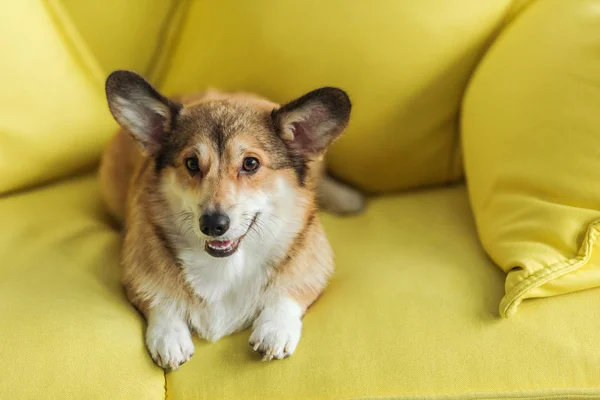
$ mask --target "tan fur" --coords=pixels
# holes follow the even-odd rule
[[[320,295],[324,288],[313,285],[304,285],[302,277],[306,275],[319,275],[324,274],[328,276],[333,272],[333,254],[330,245],[324,236],[322,228],[319,220],[315,218],[306,228],[303,237],[295,243],[295,247],[291,249],[291,259],[289,263],[282,263],[279,267],[281,272],[275,277],[274,284],[288,289],[290,296],[296,300],[303,308],[305,312]]]
[[[124,219],[128,193],[132,175],[138,170],[142,160],[142,155],[137,148],[137,144],[133,140],[130,135],[126,134],[121,130],[113,138],[110,142],[102,157],[100,172],[100,182],[104,201],[109,211],[114,218],[120,221]]]

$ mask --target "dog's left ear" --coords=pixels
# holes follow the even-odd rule
[[[110,74],[106,81],[106,92],[109,108],[116,121],[133,137],[144,152],[151,156],[156,156],[159,152],[161,147],[168,138],[172,132],[174,121],[182,107],[180,104],[171,101],[156,90],[141,76],[131,71],[119,70]]]
[[[278,134],[286,143],[291,150],[298,154],[308,158],[315,158],[321,155],[325,150],[343,131],[346,127],[350,118],[351,104],[349,97],[343,90],[331,87],[326,87],[312,91],[272,112],[272,118]]]

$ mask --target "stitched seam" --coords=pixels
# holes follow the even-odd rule
[[[449,159],[447,173],[447,182],[452,182],[460,179],[464,174],[464,164],[460,170],[461,171],[457,171],[462,157],[460,153],[461,145],[460,146],[461,126],[461,108],[462,98],[465,92],[463,91],[459,105],[459,109],[456,116],[455,125],[455,133],[452,137],[451,142],[451,146],[452,150]],[[455,177],[455,172],[458,174]]]
[[[172,22],[165,28],[164,35],[169,35],[169,28],[173,27],[175,20],[179,23],[172,29],[170,40],[165,40],[162,49],[152,61],[154,64],[148,69],[150,74],[149,76],[156,86],[160,87],[165,79],[168,71],[171,69],[172,57],[179,47],[181,41],[181,37],[189,20],[190,8],[191,0],[183,0],[176,3],[179,7],[174,7],[173,11]]]
[[[167,381],[167,372],[163,370],[164,382],[164,396],[165,400],[169,399],[168,398]]]
[[[494,392],[490,393],[486,392],[457,394],[444,395],[446,394],[422,395],[381,396],[355,397],[346,400],[442,400],[477,400],[484,399],[488,400],[517,399],[543,400],[544,399],[600,399],[600,393],[599,388],[584,389],[574,388],[572,389],[559,389],[537,390]]]
[[[523,299],[523,296],[529,291],[559,277],[572,272],[586,265],[589,261],[593,252],[593,247],[600,233],[598,227],[600,224],[600,218],[591,223],[588,227],[584,240],[577,256],[566,261],[562,261],[536,272],[524,279],[515,287],[510,292],[505,295],[500,304],[500,314],[504,317],[510,316],[516,312],[516,309]]]
[[[75,62],[81,66],[84,74],[92,84],[93,87],[99,91],[103,90],[104,84],[104,74],[96,59],[80,35],[76,27],[71,20],[69,14],[63,7],[58,0],[46,0],[44,3],[53,24],[56,30],[62,38],[62,41],[71,57]]]
[[[161,24],[156,40],[156,44],[144,72],[144,76],[150,77],[154,74],[164,50],[169,47],[170,43],[169,30],[175,22],[175,17],[176,17],[178,8],[181,3],[177,1],[172,1],[171,5],[167,11],[165,16]]]

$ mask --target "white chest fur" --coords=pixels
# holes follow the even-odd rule
[[[200,234],[189,230],[187,226],[180,227],[180,231],[189,233],[176,235],[173,241],[178,249],[177,253],[188,285],[202,301],[201,307],[184,310],[190,326],[203,338],[212,341],[249,326],[258,315],[262,308],[269,290],[267,286],[275,264],[284,257],[297,233],[301,230],[303,220],[296,215],[299,208],[297,193],[282,179],[278,179],[274,191],[267,193],[255,193],[254,197],[245,197],[238,202],[245,206],[236,214],[256,214],[256,228],[248,230],[237,251],[233,255],[223,258],[213,258],[204,249],[204,240]],[[174,195],[177,191],[176,187],[167,185],[164,189],[164,195],[169,201],[174,213],[189,212],[197,205],[197,199]],[[199,216],[195,214],[192,220],[197,221]],[[235,214],[235,210],[229,208],[228,212]]]
[[[224,336],[248,327],[256,317],[262,306],[265,289],[268,281],[270,269],[263,258],[251,253],[247,247],[242,244],[236,253],[229,257],[222,259],[215,259],[199,248],[182,251],[179,256],[181,260],[185,278],[196,295],[202,298],[202,305],[197,308],[187,310],[190,326],[194,330],[203,338],[210,341],[214,341]]]

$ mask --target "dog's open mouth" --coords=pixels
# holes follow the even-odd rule
[[[226,240],[207,240],[205,243],[205,251],[210,255],[214,257],[219,258],[227,257],[235,253],[237,250],[241,241],[252,227],[256,221],[258,214],[258,212],[253,218],[246,231],[242,236],[236,239]]]
[[[205,245],[205,249],[207,253],[214,257],[226,257],[233,254],[238,249],[241,238],[233,240],[207,240]]]

